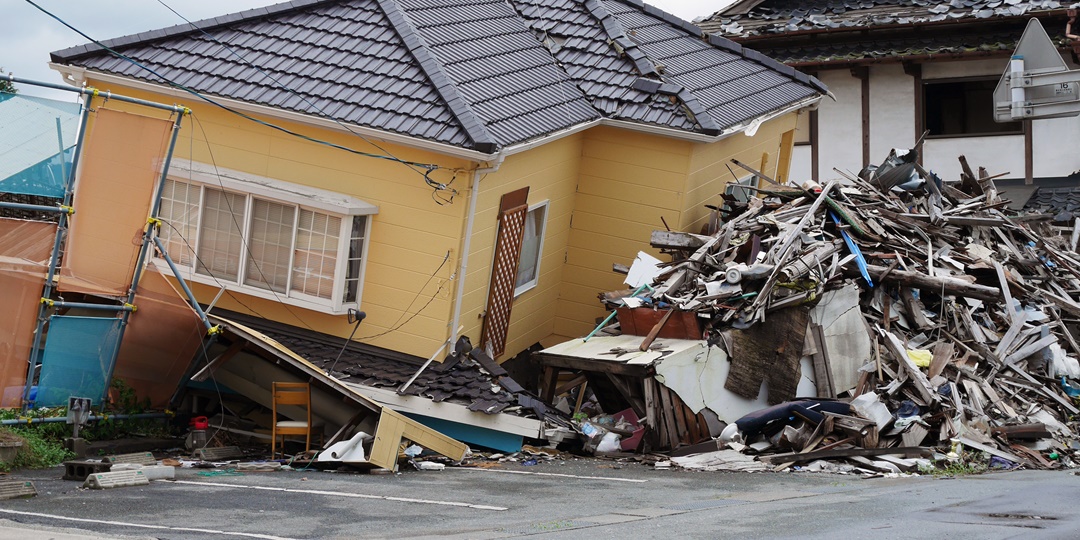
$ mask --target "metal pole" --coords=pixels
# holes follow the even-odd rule
[[[132,281],[125,304],[134,304],[136,293],[148,251],[152,240],[155,236],[162,196],[175,146],[179,133],[183,117],[191,111],[186,108],[180,108],[175,119],[171,138],[153,203],[132,277]],[[128,321],[131,311],[126,311],[122,313],[117,346],[113,353],[106,375],[106,381],[111,381]],[[213,333],[213,329],[207,332]]]
[[[167,252],[159,237],[156,236],[152,239],[161,252],[166,262],[174,274],[193,309],[209,331],[213,328],[206,315],[197,301],[194,295],[182,277],[179,270]]]
[[[135,311],[136,307],[130,304],[118,305],[99,304],[74,302],[54,301],[43,297],[42,302],[49,307],[64,308],[75,308],[92,310],[111,311],[119,312],[122,311]]]
[[[60,255],[60,251],[69,215],[74,211],[71,207],[73,195],[73,187],[77,173],[93,98],[93,94],[84,94],[85,96],[75,148],[72,167],[65,180],[63,204],[58,208],[64,210],[60,213],[48,271],[45,284],[43,289],[42,298],[47,299],[51,297],[55,277]],[[27,378],[22,399],[24,407],[29,406],[29,397],[34,378],[38,355],[41,349],[41,343],[48,306],[42,302],[39,307],[38,319],[30,356],[28,360]]]
[[[87,418],[87,422],[107,420],[111,419],[118,420],[151,419],[166,418],[170,415],[166,413],[140,413],[136,414],[96,415],[92,415]],[[68,417],[29,418],[21,418],[0,420],[0,425],[13,425],[43,423],[51,423],[66,422]]]
[[[0,208],[45,212],[62,213],[66,213],[70,214],[74,211],[70,208],[65,206],[51,206],[27,204],[22,203],[4,202],[0,202]]]
[[[169,111],[176,113],[186,114],[188,112],[185,107],[178,105],[168,105],[120,95],[113,95],[110,91],[102,92],[96,88],[92,87],[79,88],[70,86],[31,80],[17,78],[10,75],[0,74],[0,81],[8,81],[14,83],[23,84],[82,94],[90,97],[97,96],[102,96],[107,99],[121,101]]]

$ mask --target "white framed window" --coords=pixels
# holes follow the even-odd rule
[[[243,190],[245,180],[234,173],[226,181],[204,182],[194,179],[167,178],[162,197],[160,217],[166,224],[160,228],[159,235],[169,255],[186,279],[324,312],[339,313],[359,305],[366,257],[370,216],[376,208],[361,202],[340,207],[326,204],[325,192],[277,182],[277,187],[269,187],[265,179],[260,179],[253,190]]]
[[[529,207],[526,216],[514,292],[515,297],[535,287],[538,283],[542,253],[544,235],[546,228],[548,201],[544,201]]]

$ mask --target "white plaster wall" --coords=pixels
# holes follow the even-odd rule
[[[1008,172],[1003,178],[1024,178],[1025,171],[1024,150],[1024,135],[1003,136],[972,137],[937,139],[929,139],[924,142],[924,165],[939,175],[944,181],[959,181],[961,173],[961,167],[957,157],[964,155],[975,173],[978,167],[985,167],[990,175],[995,175]]]
[[[812,153],[810,145],[798,145],[793,148],[789,176],[790,180],[797,184],[801,184],[805,180],[812,178]]]
[[[848,70],[830,70],[821,72],[818,77],[827,85],[836,98],[836,101],[826,98],[821,101],[819,108],[818,124],[819,132],[819,175],[823,182],[838,176],[832,168],[851,171],[857,173],[862,167],[861,85],[859,79],[852,76]]]
[[[953,62],[934,62],[923,64],[922,71],[924,80],[933,79],[986,76],[1003,74],[1008,61],[1007,57],[991,59]]]
[[[1080,170],[1080,117],[1037,120],[1032,122],[1033,153],[1033,177],[1048,177],[1067,176],[1073,172]]]
[[[901,65],[896,63],[870,67],[870,158],[872,163],[878,164],[885,159],[892,148],[910,148],[915,145],[914,77],[905,74]]]

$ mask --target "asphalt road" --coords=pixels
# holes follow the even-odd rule
[[[7,478],[33,480],[40,495],[33,499],[0,501],[0,538],[164,538],[187,539],[250,538],[404,538],[475,539],[529,537],[540,538],[850,538],[918,538],[951,539],[1035,538],[1080,539],[1080,521],[1076,507],[1080,497],[1080,478],[1069,471],[1019,471],[952,478],[874,478],[816,473],[740,473],[657,470],[635,463],[621,464],[606,460],[572,459],[527,467],[511,462],[489,470],[451,468],[441,471],[408,471],[391,475],[314,472],[247,473],[241,476],[199,476],[195,470],[180,470],[176,482],[156,481],[147,486],[94,491],[79,488],[80,483],[61,480],[62,470],[19,472]]]

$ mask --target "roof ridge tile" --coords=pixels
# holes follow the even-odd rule
[[[414,57],[420,64],[425,74],[432,83],[473,142],[474,149],[487,154],[494,154],[498,149],[498,144],[487,128],[461,94],[458,88],[446,73],[442,64],[429,49],[427,44],[413,26],[404,9],[396,0],[375,0]]]

